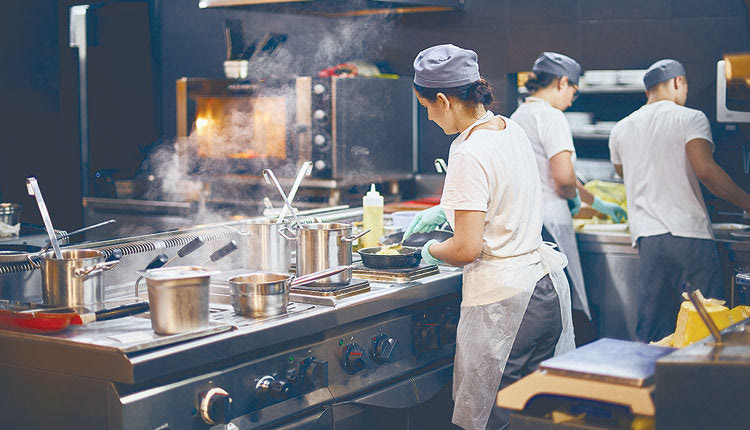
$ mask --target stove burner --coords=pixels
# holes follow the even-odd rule
[[[232,307],[220,304],[211,303],[210,308],[210,320],[229,324],[235,327],[239,330],[272,320],[286,318],[297,313],[309,310],[315,307],[298,303],[290,303],[287,307],[287,313],[279,315],[255,318],[245,316],[237,315]]]
[[[422,265],[410,268],[398,269],[373,269],[365,267],[363,264],[359,263],[352,267],[353,276],[362,279],[378,282],[384,282],[407,283],[419,279],[441,273],[437,265]]]
[[[324,305],[335,306],[337,300],[346,297],[365,292],[370,291],[369,281],[360,279],[352,279],[348,284],[339,286],[320,286],[308,285],[292,287],[290,290],[290,301],[300,303],[319,304]]]

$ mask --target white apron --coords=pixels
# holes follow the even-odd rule
[[[567,263],[565,255],[556,251],[548,244],[543,243],[537,250],[516,257],[500,258],[484,254],[479,259],[463,267],[463,297],[461,305],[461,313],[457,329],[457,340],[453,379],[454,412],[452,419],[453,423],[466,429],[485,429],[511,349],[536,284],[544,275],[549,274],[559,298],[561,308],[562,332],[554,354],[562,353],[575,349],[571,312],[570,289],[563,270]],[[490,120],[495,116],[488,112],[466,130],[471,129]],[[446,217],[454,230],[454,211],[446,210]],[[481,297],[494,297],[491,302],[482,301]],[[467,300],[470,295],[474,300]],[[468,136],[465,130],[462,135]]]
[[[544,221],[544,226],[557,244],[560,251],[565,254],[568,260],[568,273],[572,281],[572,304],[574,309],[582,310],[590,321],[591,318],[580,260],[575,233],[572,224],[572,217],[566,200],[557,198],[553,199],[546,198],[543,203]]]
[[[562,332],[555,351],[555,355],[575,349],[569,286],[563,270],[567,262],[564,254],[556,251],[547,243],[543,243],[538,250],[517,257],[507,258],[482,257],[464,268],[463,288],[503,289],[506,294],[505,298],[497,302],[484,305],[462,306],[457,331],[457,345],[454,365],[453,386],[454,410],[452,422],[465,429],[485,429],[510,352],[537,281],[542,277],[538,273],[549,274],[561,304]]]

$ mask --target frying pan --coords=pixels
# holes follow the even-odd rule
[[[367,267],[375,269],[399,269],[413,267],[419,265],[421,258],[421,248],[404,246],[398,250],[399,254],[391,255],[380,255],[376,254],[381,250],[381,247],[362,248],[358,252],[362,259],[362,263]]]
[[[20,244],[2,244],[0,247],[0,263],[10,263],[27,262],[29,258],[35,259],[40,257],[42,253],[42,247],[32,245]]]
[[[0,328],[16,329],[33,333],[52,333],[61,331],[71,324],[77,325],[86,324],[90,322],[107,320],[141,313],[148,310],[148,302],[135,303],[98,311],[80,313],[70,308],[47,308],[41,304],[23,302],[15,304],[0,302]]]
[[[414,233],[404,240],[402,244],[405,246],[414,247],[421,247],[428,241],[435,238],[438,242],[442,242],[452,237],[454,232],[440,229],[424,233]],[[401,241],[403,236],[403,232],[397,232],[381,237],[378,241],[383,245],[390,245]]]

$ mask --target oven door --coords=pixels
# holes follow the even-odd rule
[[[293,176],[298,164],[309,159],[310,77],[302,77],[293,81],[253,83],[233,80],[212,80],[196,78],[184,78],[178,81],[178,135],[188,137],[180,148],[186,162],[188,173],[207,175],[260,175],[264,168],[279,169],[279,176]],[[285,175],[287,168],[292,174]],[[186,119],[180,123],[181,116]]]

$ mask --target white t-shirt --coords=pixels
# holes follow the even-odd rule
[[[634,247],[639,237],[670,233],[675,236],[708,239],[713,239],[711,226],[698,180],[687,158],[686,145],[689,141],[699,138],[709,141],[714,149],[710,126],[705,114],[697,110],[678,105],[671,101],[660,101],[645,105],[616,124],[610,133],[609,146],[612,164],[622,164],[627,198],[629,225]]]
[[[520,105],[510,118],[518,123],[526,133],[533,149],[541,180],[543,197],[545,202],[557,200],[566,200],[555,192],[554,180],[550,174],[550,166],[549,159],[563,151],[570,151],[573,164],[576,158],[572,135],[569,124],[563,112],[553,107],[545,100],[534,97],[528,97],[526,102]]]
[[[441,200],[441,205],[449,222],[454,226],[454,210],[473,210],[486,212],[482,253],[486,256],[501,258],[518,256],[537,250],[541,244],[542,212],[541,189],[537,167],[530,144],[522,128],[512,120],[499,116],[506,122],[506,128],[499,131],[475,129],[466,140],[467,131],[458,136],[450,147],[448,168]]]

